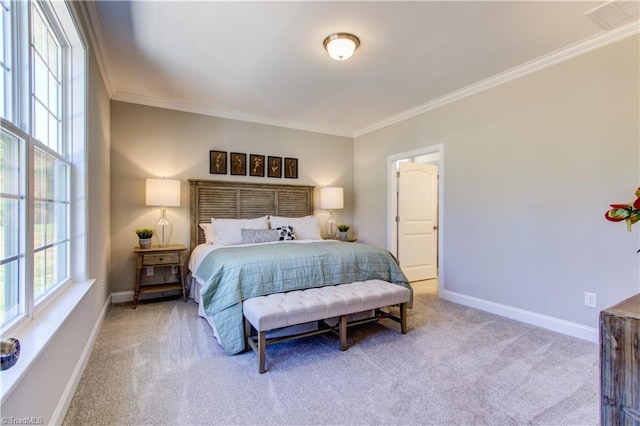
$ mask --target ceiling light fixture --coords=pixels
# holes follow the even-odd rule
[[[338,61],[343,61],[349,59],[360,44],[359,38],[353,34],[341,32],[332,34],[325,38],[323,43],[324,47],[332,58]]]

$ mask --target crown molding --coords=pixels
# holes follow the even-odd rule
[[[263,117],[246,114],[232,113],[184,103],[155,98],[119,91],[111,91],[113,86],[109,78],[108,67],[98,34],[100,33],[99,24],[96,25],[96,34],[92,34],[90,38],[98,59],[98,63],[112,100],[138,104],[229,119],[310,132],[350,138],[355,138],[406,120],[427,112],[514,80],[574,58],[630,37],[640,34],[640,20],[635,20],[614,30],[605,31],[495,75],[395,115],[389,117],[360,130],[349,132],[306,126],[296,123],[273,120]],[[97,18],[95,7],[91,2],[86,2],[89,14]],[[91,23],[97,23],[98,19],[92,19]]]
[[[358,137],[417,116],[424,113],[511,81],[560,63],[640,33],[640,20],[636,20],[616,29],[600,33],[533,60],[520,65],[470,85],[388,118],[353,133],[353,138]]]
[[[264,117],[247,114],[237,114],[189,104],[144,96],[125,92],[118,91],[110,97],[112,100],[156,107],[216,117],[265,125],[287,128],[304,131],[342,137],[353,138],[353,134],[349,132],[345,132],[332,129],[324,129],[307,126],[303,126],[297,123],[272,120]]]
[[[97,10],[93,1],[83,1],[78,3],[82,18],[86,24],[87,32],[90,44],[95,56],[100,73],[109,97],[111,98],[115,92],[113,81],[111,77],[109,62],[105,51],[100,23],[98,16]]]

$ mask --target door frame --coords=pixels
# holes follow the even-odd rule
[[[397,176],[394,166],[397,161],[408,158],[435,153],[439,153],[438,172],[438,193],[437,197],[438,211],[438,291],[439,297],[442,297],[445,289],[444,258],[443,244],[444,238],[444,201],[443,201],[445,173],[444,166],[444,144],[438,144],[413,150],[390,155],[387,158],[387,248],[394,256],[397,255],[397,228],[395,219],[397,214],[397,198],[396,194],[397,184]]]

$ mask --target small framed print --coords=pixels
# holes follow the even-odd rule
[[[284,177],[287,178],[292,178],[297,179],[298,177],[298,159],[294,158],[285,158],[284,161]]]
[[[231,175],[247,175],[246,154],[242,153],[235,153],[231,152],[230,155],[230,165]]]
[[[219,151],[211,150],[210,153],[210,174],[227,174],[227,152],[223,151]]]
[[[269,156],[267,164],[267,177],[282,178],[282,157],[277,157]]]
[[[249,172],[250,176],[256,176],[265,177],[265,155],[260,155],[250,154],[249,167],[250,167]]]

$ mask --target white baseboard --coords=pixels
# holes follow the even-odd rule
[[[134,299],[134,291],[124,291],[120,292],[115,292],[111,293],[111,302],[112,304],[132,302]],[[139,300],[144,300],[158,298],[160,295],[165,296],[176,295],[180,295],[180,290],[173,290],[169,291],[159,293],[161,292],[151,294],[149,293],[139,294]]]
[[[446,300],[488,312],[525,323],[596,343],[599,341],[599,333],[597,328],[591,327],[557,318],[486,300],[446,290],[442,291],[442,297]]]
[[[100,330],[111,305],[111,299],[107,298],[99,315],[95,323],[91,333],[61,397],[51,418],[50,424],[59,425],[63,423],[64,418],[73,398],[78,385],[84,371],[89,360]]]
[[[134,300],[134,291],[124,291],[120,292],[112,292],[111,295],[111,303],[113,304],[130,302]]]

